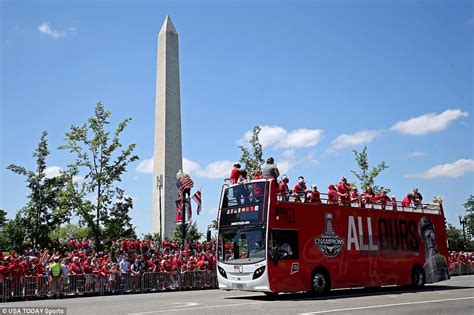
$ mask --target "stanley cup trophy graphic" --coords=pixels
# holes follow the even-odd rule
[[[434,226],[431,220],[427,217],[420,218],[419,227],[420,239],[424,242],[425,248],[425,257],[426,261],[423,267],[425,272],[426,282],[431,283],[449,279],[448,268],[446,259],[438,252],[435,242],[435,235]]]
[[[343,238],[341,238],[334,232],[333,227],[333,217],[331,213],[325,213],[325,229],[324,233],[314,240],[315,244],[325,256],[330,257],[334,257],[338,255],[342,250],[345,242]]]

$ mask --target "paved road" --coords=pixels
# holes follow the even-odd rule
[[[67,314],[124,314],[128,315],[181,314],[292,314],[391,314],[403,314],[414,313],[435,315],[436,314],[473,314],[474,306],[474,276],[460,276],[436,285],[428,285],[421,291],[409,291],[394,287],[388,287],[377,289],[356,289],[336,290],[324,297],[312,297],[305,294],[284,294],[272,299],[260,293],[214,290],[170,292],[115,296],[72,298],[60,300],[48,300],[25,302],[7,303],[0,305],[0,309],[5,306],[24,307],[46,306],[51,307],[67,307]]]

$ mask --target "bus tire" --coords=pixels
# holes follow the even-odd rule
[[[323,268],[317,268],[313,273],[311,279],[311,292],[314,294],[325,294],[329,292],[330,290],[330,280],[329,273]]]
[[[274,298],[278,295],[278,292],[263,292],[267,297]]]
[[[412,270],[411,281],[411,287],[415,289],[420,288],[421,288],[424,286],[426,281],[424,271],[422,267],[418,265],[415,265]]]

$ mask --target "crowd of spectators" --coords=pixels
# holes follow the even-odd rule
[[[7,253],[1,252],[0,261],[0,288],[8,277],[12,280],[12,290],[19,283],[21,278],[34,276],[42,277],[54,286],[55,279],[64,279],[71,275],[85,275],[86,284],[91,283],[94,276],[101,276],[112,287],[119,277],[125,274],[130,275],[137,275],[147,272],[188,272],[202,270],[215,270],[216,260],[215,254],[216,248],[215,242],[188,242],[184,251],[177,242],[165,240],[161,242],[157,241],[137,239],[126,239],[114,241],[110,250],[96,251],[91,240],[84,239],[80,240],[71,239],[68,246],[41,249],[29,248],[20,253],[13,252]]]
[[[467,252],[451,251],[449,252],[448,253],[448,262],[449,264],[454,263],[461,264],[469,266],[473,266],[474,264],[474,252]]]

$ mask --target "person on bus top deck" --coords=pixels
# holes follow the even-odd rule
[[[350,202],[353,203],[360,203],[360,197],[358,193],[357,186],[356,188],[355,186],[351,188],[350,197]]]
[[[263,166],[262,173],[263,178],[268,179],[272,179],[274,180],[274,184],[275,188],[278,184],[277,183],[277,179],[280,174],[278,169],[276,165],[274,163],[274,158],[270,156],[267,160],[265,165]]]
[[[241,174],[241,167],[240,163],[237,162],[233,164],[233,168],[231,172],[230,179],[231,184],[236,184],[238,181]]]
[[[418,188],[413,188],[413,197],[412,201],[415,206],[416,207],[421,206],[423,198],[421,194],[418,190]]]
[[[387,190],[384,188],[383,187],[377,195],[376,194],[375,201],[376,203],[380,203],[382,207],[382,209],[385,209],[385,207],[390,200],[391,200],[390,197],[387,196]]]
[[[321,204],[320,193],[317,188],[317,185],[313,184],[312,187],[310,197],[309,203]]]
[[[371,204],[374,202],[375,194],[373,190],[370,186],[367,186],[363,195],[363,197],[362,199],[364,207],[365,207],[365,204]]]
[[[284,176],[283,174],[282,179],[279,183],[277,191],[278,196],[281,196],[281,200],[284,201],[288,201],[289,197],[289,186],[288,188],[289,179],[285,174]]]
[[[244,169],[240,171],[240,175],[237,181],[237,183],[248,183],[247,175],[247,171]]]
[[[350,184],[348,184],[347,180],[345,177],[341,177],[341,181],[338,183],[337,188],[337,193],[340,199],[342,205],[349,205],[350,197],[349,198],[350,188]]]
[[[257,170],[255,173],[254,177],[253,178],[254,180],[263,179],[262,172],[261,170]]]
[[[306,202],[306,197],[307,189],[305,181],[303,176],[300,176],[299,175],[297,184],[294,186],[293,191],[293,195],[295,198],[295,202]]]
[[[393,208],[394,211],[397,211],[397,201],[395,196],[391,196],[391,204]]]
[[[402,206],[405,207],[409,207],[411,203],[413,198],[413,194],[411,193],[407,194],[403,199],[402,202]]]
[[[335,187],[335,185],[331,184],[328,187],[329,190],[327,196],[328,194],[328,199],[327,203],[330,204],[337,204],[338,202],[338,195],[337,191]]]

